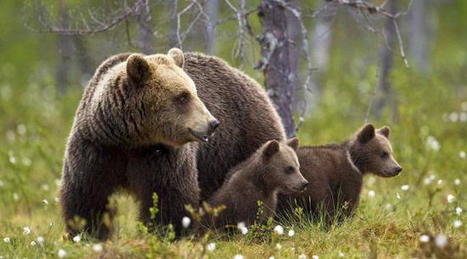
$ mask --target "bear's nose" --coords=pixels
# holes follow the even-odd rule
[[[213,120],[209,122],[209,136],[220,124],[221,123],[217,120]]]
[[[403,168],[399,166],[398,167],[397,166],[395,170],[398,174],[399,173],[401,172]]]
[[[305,180],[305,181],[302,182],[300,189],[302,191],[304,191],[307,187],[309,183],[309,182]]]

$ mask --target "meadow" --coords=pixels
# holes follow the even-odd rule
[[[466,4],[459,11],[447,12],[447,7],[440,12],[452,14],[439,19],[431,56],[432,66],[428,74],[419,74],[414,67],[406,68],[396,55],[390,79],[396,102],[386,107],[380,119],[366,115],[369,109],[371,114],[378,67],[376,50],[368,51],[375,38],[370,38],[343,48],[335,44],[352,41],[354,37],[346,35],[343,22],[335,26],[335,39],[320,101],[307,116],[298,133],[302,146],[342,141],[351,136],[367,119],[378,127],[385,125],[391,126],[391,140],[396,158],[404,169],[398,177],[382,178],[370,175],[365,177],[360,204],[353,217],[327,228],[319,221],[310,221],[305,217],[292,221],[285,220],[275,221],[230,235],[208,235],[201,238],[187,237],[175,241],[171,229],[150,233],[137,222],[137,206],[132,198],[126,194],[116,194],[114,198],[119,208],[115,233],[109,241],[101,242],[76,235],[71,241],[65,238],[64,224],[57,198],[65,144],[82,91],[77,82],[63,95],[58,95],[53,78],[54,69],[45,57],[52,57],[55,50],[51,48],[40,49],[51,42],[50,38],[25,33],[16,35],[13,28],[1,24],[2,34],[11,37],[13,43],[0,48],[4,61],[0,65],[0,258],[265,258],[467,258],[467,57],[465,23],[460,23]],[[235,64],[227,50],[221,47],[217,54]],[[259,72],[246,67],[246,72],[259,81],[263,81]]]

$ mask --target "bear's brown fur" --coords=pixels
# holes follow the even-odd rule
[[[340,144],[334,144],[312,147],[301,147],[297,152],[303,176],[310,182],[306,192],[295,195],[279,195],[278,211],[285,213],[296,207],[302,207],[308,215],[317,216],[324,212],[327,219],[332,221],[336,215],[340,219],[344,216],[350,216],[358,204],[362,184],[363,176],[369,172],[379,176],[390,177],[398,175],[402,169],[393,156],[392,148],[388,139],[390,131],[387,126],[375,131],[373,124],[367,124],[354,135],[351,139]],[[338,209],[339,215],[335,214]]]
[[[212,209],[223,205],[225,208],[217,215],[207,214],[204,219],[203,226],[209,228],[216,230],[222,230],[227,226],[235,225],[240,222],[244,222],[246,226],[253,224],[257,219],[259,223],[264,223],[275,211],[278,193],[297,193],[303,191],[308,183],[299,171],[300,166],[295,151],[298,147],[298,140],[294,138],[285,143],[281,143],[275,140],[269,141],[259,148],[250,158],[236,166],[229,172],[228,178],[218,191],[207,202]],[[260,208],[258,205],[258,200],[263,204]]]
[[[73,234],[82,229],[75,229],[74,218],[78,217],[87,221],[84,230],[101,239],[107,238],[110,232],[113,212],[108,206],[108,197],[118,189],[128,189],[141,204],[140,217],[143,222],[150,223],[149,210],[153,203],[152,194],[157,192],[159,212],[155,220],[157,224],[173,224],[178,234],[181,229],[181,218],[187,215],[184,206],[189,203],[195,207],[199,204],[198,167],[205,179],[211,177],[217,181],[223,178],[224,172],[247,157],[263,143],[270,139],[284,139],[284,133],[277,115],[264,93],[255,82],[217,58],[191,53],[184,54],[179,50],[173,49],[166,55],[119,54],[104,61],[98,69],[86,88],[76,114],[71,133],[66,147],[60,195],[63,212],[68,232]],[[197,140],[204,142],[218,125],[210,111],[222,122],[217,133],[206,143],[191,142]]]

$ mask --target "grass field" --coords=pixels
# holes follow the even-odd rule
[[[136,222],[136,206],[130,196],[116,195],[120,212],[117,221],[117,231],[111,240],[98,244],[91,240],[67,241],[63,238],[64,228],[56,198],[65,142],[81,92],[76,90],[63,97],[56,97],[53,88],[46,80],[30,83],[27,90],[8,84],[8,75],[4,72],[0,93],[0,258],[91,257],[133,257],[232,258],[236,255],[242,255],[246,258],[311,258],[316,255],[322,258],[394,258],[429,257],[435,255],[439,258],[465,258],[467,254],[466,214],[467,126],[467,95],[465,83],[441,76],[429,80],[418,77],[409,70],[399,68],[392,78],[398,94],[398,112],[392,114],[388,108],[380,121],[375,121],[375,125],[391,124],[391,138],[396,157],[404,169],[401,175],[391,178],[366,177],[360,205],[354,217],[326,231],[319,223],[303,222],[274,222],[263,229],[251,230],[245,235],[240,234],[224,237],[212,236],[196,240],[188,238],[173,242],[171,233],[155,235],[147,234]],[[360,81],[356,89],[351,80],[341,79],[328,82],[319,108],[304,124],[299,133],[302,144],[315,144],[344,140],[362,125],[372,91],[373,79]],[[270,230],[278,223],[286,230],[280,235]]]

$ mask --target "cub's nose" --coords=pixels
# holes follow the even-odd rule
[[[209,124],[208,135],[211,135],[220,124],[220,122],[219,121],[215,119],[215,120],[210,121]]]
[[[304,191],[307,187],[309,183],[306,179],[305,181],[302,182],[300,187],[300,191]]]
[[[399,166],[395,168],[395,170],[398,174],[399,173],[401,172],[403,168]]]

